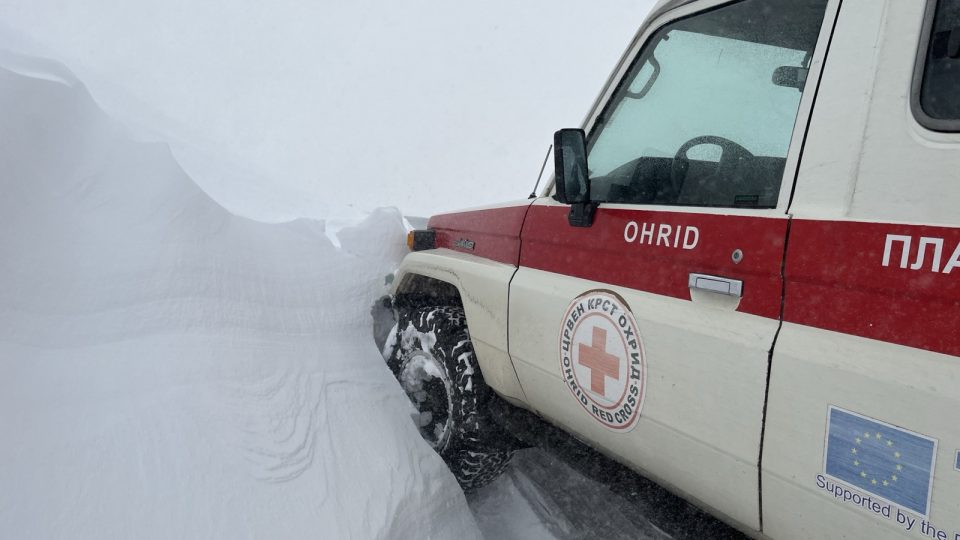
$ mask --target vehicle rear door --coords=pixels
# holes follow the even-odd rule
[[[782,267],[789,221],[786,210],[806,123],[830,27],[824,14],[836,12],[836,2],[825,0],[744,0],[737,2],[700,1],[669,12],[640,37],[587,123],[592,200],[599,202],[591,227],[572,226],[569,206],[547,196],[530,208],[522,231],[520,267],[510,287],[509,349],[528,402],[536,411],[678,491],[752,529],[759,529],[759,461],[770,353],[779,327],[783,286]]]

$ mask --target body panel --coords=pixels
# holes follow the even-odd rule
[[[960,372],[957,368],[957,358],[809,327],[786,323],[778,340],[773,366],[763,460],[763,504],[765,533],[774,538],[807,538],[812,539],[925,537],[919,532],[921,517],[904,510],[917,523],[911,532],[896,522],[896,508],[889,519],[838,499],[818,486],[816,477],[824,472],[824,452],[828,406],[839,406],[939,440],[929,522],[939,529],[949,531],[949,540],[960,531],[960,474],[953,468],[956,452],[960,445],[960,427],[953,412],[960,407]]]
[[[778,321],[736,312],[728,305],[695,304],[687,301],[539,270],[520,269],[511,288],[510,337],[511,353],[530,406],[544,417],[574,433],[602,451],[641,470],[689,498],[748,529],[758,529],[758,481],[757,468],[768,350]],[[609,289],[625,300],[637,321],[647,358],[646,400],[635,428],[627,433],[614,433],[585,412],[562,379],[557,341],[563,318],[571,300],[591,289]],[[697,336],[692,338],[690,328],[697,328]],[[672,354],[679,343],[681,355]]]
[[[784,322],[773,356],[762,463],[763,531],[774,538],[873,538],[936,537],[937,532],[921,531],[922,523],[932,524],[950,540],[960,531],[960,477],[953,467],[960,441],[960,427],[953,412],[960,404],[960,268],[944,273],[960,240],[960,135],[936,133],[920,128],[910,111],[910,87],[926,2],[844,0],[813,116],[790,211],[793,217],[786,258]],[[826,468],[828,412],[832,405],[938,441],[928,517],[892,505],[890,518],[846,502],[819,487],[817,478]],[[912,529],[896,520],[898,508],[916,523]],[[841,481],[840,485],[863,497],[874,494]]]
[[[960,228],[920,226],[899,224],[793,219],[786,269],[787,283],[784,317],[785,321],[908,346],[960,357],[960,267],[945,274],[944,270],[960,243]],[[933,243],[921,247],[923,238],[939,240],[942,250]]]
[[[436,233],[437,247],[459,251],[506,264],[517,265],[520,253],[520,232],[530,201],[523,201],[490,207],[465,210],[431,217],[427,226]]]
[[[750,281],[737,311],[774,319],[779,317],[781,288],[780,263],[783,255],[787,221],[783,216],[766,218],[743,215],[738,216],[703,212],[699,209],[685,211],[666,211],[657,206],[611,207],[603,205],[598,209],[594,226],[590,228],[571,227],[567,222],[568,206],[539,200],[530,210],[529,219],[523,231],[523,248],[520,263],[522,267],[547,271],[686,300],[692,299],[687,280],[691,272],[720,275],[724,277]],[[734,263],[733,252],[739,249],[744,254],[742,262]]]
[[[531,408],[621,460],[644,471],[693,500],[749,530],[759,530],[758,464],[769,352],[778,326],[782,291],[781,270],[787,226],[786,216],[770,211],[751,216],[750,212],[719,209],[684,209],[649,206],[600,205],[593,228],[571,228],[566,221],[568,206],[543,198],[532,205],[524,227],[521,266],[511,286],[510,319],[510,351]],[[588,290],[609,289],[624,299],[637,321],[647,360],[646,401],[635,429],[627,433],[611,433],[583,411],[562,380],[557,342],[565,312],[572,300]],[[689,273],[701,273],[743,280],[745,289],[741,299],[688,289]],[[739,249],[744,254],[741,263],[734,262],[733,252]],[[643,239],[645,223],[652,234]]]
[[[429,277],[456,286],[460,294],[476,356],[487,384],[500,394],[521,405],[525,399],[508,353],[507,330],[509,283],[516,270],[515,266],[441,248],[434,250],[412,253],[405,257],[397,274],[394,291],[403,288],[406,277],[416,275]]]

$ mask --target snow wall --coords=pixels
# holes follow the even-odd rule
[[[231,214],[205,194],[179,167],[165,144],[139,141],[101,111],[83,86],[65,67],[50,61],[0,52],[0,484],[0,538],[472,538],[480,537],[461,491],[439,458],[424,444],[409,418],[409,403],[381,360],[370,337],[368,307],[402,254],[404,228],[398,211],[380,209],[362,223],[339,233],[339,250],[326,238],[323,222],[301,220],[280,224],[259,223]]]

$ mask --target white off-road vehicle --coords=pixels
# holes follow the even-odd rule
[[[617,66],[580,129],[560,130],[555,137],[555,177],[537,198],[437,216],[410,237],[413,252],[405,258],[381,312],[394,315],[378,338],[390,367],[417,407],[422,431],[467,489],[481,485],[502,470],[515,447],[503,418],[518,410],[541,417],[752,536],[776,538],[927,538],[960,540],[960,0],[668,0],[658,4]]]

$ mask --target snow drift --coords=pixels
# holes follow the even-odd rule
[[[179,167],[165,144],[139,142],[103,113],[70,71],[52,62],[0,52],[0,394],[0,538],[471,538],[479,536],[461,491],[441,461],[423,442],[410,419],[410,404],[382,362],[369,336],[367,308],[401,255],[403,224],[397,211],[381,210],[339,236],[340,250],[327,239],[322,221],[263,224],[233,215],[208,197]]]

